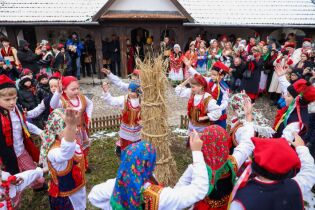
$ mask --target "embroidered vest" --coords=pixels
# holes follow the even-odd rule
[[[144,209],[147,210],[158,210],[159,206],[159,197],[161,192],[163,188],[162,186],[158,185],[151,185],[143,192],[144,204]]]
[[[188,103],[188,117],[191,123],[196,126],[207,126],[213,124],[211,123],[214,123],[209,120],[199,121],[199,117],[203,117],[207,115],[207,107],[209,102],[212,98],[213,97],[209,96],[206,98],[202,98],[200,102],[196,107],[194,104],[194,95],[192,95]]]
[[[128,96],[125,97],[124,108],[122,112],[121,121],[125,124],[131,127],[139,125],[140,117],[140,113],[141,109],[140,105],[137,107],[133,107],[130,100]]]
[[[209,209],[222,208],[228,204],[229,198],[231,193],[233,189],[233,181],[235,180],[231,180],[231,171],[224,171],[223,173],[217,182],[212,192],[202,200],[196,203],[194,207],[194,210],[205,210]],[[228,160],[232,163],[234,172],[235,174],[238,170],[238,166],[234,156],[229,155]]]
[[[81,114],[80,122],[81,122],[79,126],[83,128],[89,129],[87,127],[87,123],[88,119],[86,111],[87,104],[85,96],[80,93],[78,96],[79,98],[79,103],[81,103],[81,109],[79,111]],[[69,107],[74,109],[76,108],[72,106],[68,98],[67,98],[62,95],[60,99],[62,103],[62,106],[64,109]]]
[[[51,175],[51,180],[49,184],[49,189],[48,191],[50,196],[55,197],[66,197],[71,195],[79,190],[83,187],[85,186],[85,166],[84,157],[83,153],[79,154],[75,154],[73,158],[69,160],[68,159],[67,167],[62,171],[58,171],[53,168],[50,161],[48,159],[48,168]],[[61,142],[59,141],[52,146],[50,150],[55,148],[59,148]]]

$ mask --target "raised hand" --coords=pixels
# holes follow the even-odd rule
[[[101,71],[103,73],[107,75],[108,75],[112,72],[110,70],[106,68],[102,68]]]
[[[75,127],[80,123],[80,112],[77,112],[79,111],[73,109],[67,108],[65,112],[65,116],[64,119],[66,126]]]
[[[292,142],[291,143],[295,148],[299,146],[305,146],[305,143],[301,137],[296,133],[294,133],[295,140]]]
[[[190,147],[192,151],[201,151],[203,143],[204,142],[200,139],[199,135],[196,130],[192,130],[194,131],[190,134],[190,140],[189,138],[190,143]]]
[[[102,88],[105,94],[106,93],[108,92],[110,87],[108,83],[107,82],[103,82],[102,87]]]
[[[279,77],[284,76],[287,72],[287,70],[280,65],[276,65],[275,67],[275,71],[278,76]]]
[[[187,67],[191,67],[191,63],[190,60],[185,57],[184,57],[183,61],[184,63]]]
[[[245,99],[244,108],[245,117],[247,122],[251,122],[253,117],[252,115],[253,109],[253,104],[252,104],[250,99],[246,100]]]

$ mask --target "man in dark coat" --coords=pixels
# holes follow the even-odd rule
[[[33,73],[35,74],[39,73],[40,68],[37,62],[38,61],[40,60],[41,56],[41,51],[40,49],[36,49],[34,54],[32,51],[29,47],[29,43],[28,42],[24,40],[20,40],[19,43],[19,49],[17,53],[17,56],[23,68],[26,68],[32,70]]]
[[[236,91],[234,92],[239,92],[241,87],[241,84],[242,76],[246,68],[246,63],[242,61],[243,60],[239,57],[236,57],[234,60],[231,70],[232,72],[232,76],[229,85],[231,90]]]
[[[111,68],[112,72],[116,75],[121,76],[120,67],[120,43],[118,38],[114,33],[112,36],[112,41],[110,42],[111,60]]]

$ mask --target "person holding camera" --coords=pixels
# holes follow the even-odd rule
[[[68,39],[65,45],[65,49],[67,50],[68,55],[70,59],[68,65],[69,63],[69,67],[68,70],[72,73],[69,73],[73,76],[76,76],[78,80],[80,80],[81,62],[81,55],[84,48],[83,44],[80,39],[77,33],[75,32],[73,32],[70,39]]]

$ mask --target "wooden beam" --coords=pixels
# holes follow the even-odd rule
[[[92,17],[92,21],[98,21],[101,16],[107,12],[107,11],[111,5],[116,1],[114,0],[108,0],[107,3],[105,3],[103,7]]]
[[[100,70],[103,66],[103,62],[102,45],[102,39],[101,28],[96,28],[94,29],[95,33],[95,38],[96,56],[96,62],[95,66],[96,70],[98,73],[98,77],[99,79],[103,79],[104,78],[104,74],[100,72]]]
[[[121,75],[123,78],[127,77],[127,54],[126,56],[127,48],[126,44],[127,34],[127,27],[122,27],[124,28],[120,28],[119,33],[120,49],[121,59],[121,63],[120,67]]]
[[[194,21],[194,19],[186,10],[177,0],[171,0],[171,1],[183,15],[187,18],[189,22],[193,23]]]

